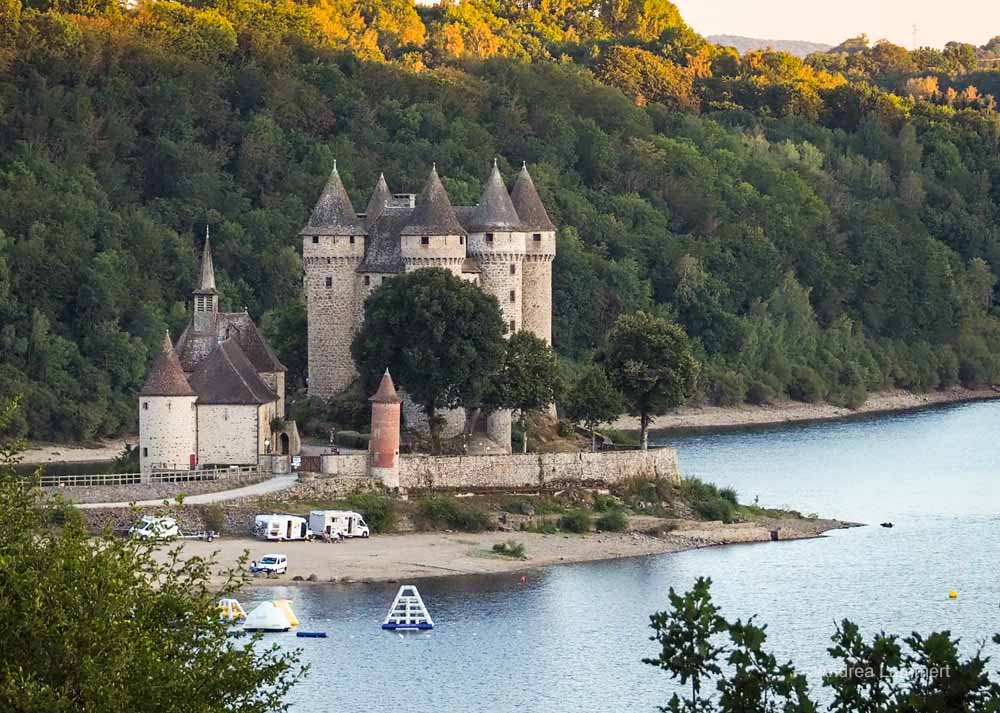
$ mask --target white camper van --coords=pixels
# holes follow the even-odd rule
[[[254,532],[257,536],[267,540],[307,540],[313,537],[305,518],[288,515],[269,514],[271,515],[258,515],[255,519]]]
[[[321,511],[311,511],[309,517],[309,527],[316,535],[325,534],[334,537],[338,535],[345,537],[369,537],[370,531],[361,514],[353,511],[323,510]]]
[[[170,517],[142,516],[129,530],[130,536],[145,540],[168,540],[180,536],[179,527],[175,519]]]

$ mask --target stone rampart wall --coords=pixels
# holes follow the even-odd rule
[[[578,453],[472,456],[462,457],[402,456],[400,460],[400,487],[407,489],[495,489],[556,486],[565,483],[599,483],[610,484],[638,477],[651,478],[663,478],[679,482],[680,476],[675,449],[654,449],[649,451],[632,451],[608,453]]]

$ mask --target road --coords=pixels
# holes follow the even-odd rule
[[[247,497],[264,495],[289,488],[297,482],[297,478],[295,474],[276,476],[270,479],[235,489],[186,496],[183,500],[184,504],[208,504]],[[158,506],[163,504],[164,498],[133,502],[81,503],[75,506],[81,509],[93,509],[138,506]],[[174,500],[170,499],[169,504],[177,504]]]

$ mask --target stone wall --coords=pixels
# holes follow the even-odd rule
[[[525,258],[523,265],[523,328],[536,334],[551,345],[552,291],[552,256],[528,254]]]
[[[200,464],[242,464],[247,465],[258,463],[258,453],[259,408],[257,404],[238,405],[223,405],[207,404],[198,406],[198,460]]]
[[[472,456],[462,457],[402,456],[400,466],[400,487],[407,489],[497,489],[556,486],[566,483],[590,484],[595,483],[611,484],[637,477],[652,478],[663,478],[679,482],[680,476],[675,449],[653,449],[648,451],[631,451],[608,453],[576,453]]]
[[[362,454],[352,454],[340,455],[324,454],[320,456],[320,473],[325,476],[346,477],[367,477],[369,458],[368,453]]]
[[[144,473],[150,472],[154,465],[168,469],[189,468],[190,456],[197,454],[196,439],[196,409],[194,396],[186,397],[141,396],[139,400],[140,470]]]

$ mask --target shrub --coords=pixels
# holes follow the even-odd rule
[[[730,487],[726,487],[719,490],[719,495],[724,499],[730,502],[734,505],[738,505],[738,496],[737,492],[734,488]]]
[[[336,435],[336,445],[353,449],[364,450],[369,447],[370,434],[361,434],[355,431],[348,431],[338,431]]]
[[[435,529],[444,528],[468,532],[479,532],[492,528],[492,521],[489,515],[481,509],[469,503],[464,503],[451,496],[431,496],[422,501],[417,510],[416,519],[418,523],[427,529]]]
[[[730,488],[724,489],[730,492],[724,496],[716,486],[696,478],[687,478],[682,481],[681,491],[682,495],[691,508],[700,518],[708,520],[720,520],[724,522],[732,522],[735,515],[735,506],[736,492]]]
[[[611,495],[595,495],[593,499],[593,509],[598,512],[609,512],[618,509],[620,506],[618,499]]]
[[[573,438],[576,434],[576,429],[574,423],[566,419],[559,419],[557,426],[557,431],[559,436],[563,438]]]
[[[600,434],[610,439],[615,445],[634,446],[639,445],[639,438],[637,433],[633,432],[626,432],[611,428],[603,428],[596,431]]]
[[[602,515],[595,523],[597,529],[602,531],[615,532],[620,532],[626,530],[628,525],[628,517],[622,510],[613,510]]]
[[[778,398],[778,392],[770,385],[762,379],[751,383],[747,393],[747,400],[751,403],[757,405],[765,405],[774,403]]]
[[[376,493],[357,493],[347,500],[354,509],[360,512],[373,532],[379,533],[392,532],[395,528],[397,519],[396,502],[390,497]]]
[[[214,503],[200,507],[200,514],[202,519],[203,525],[206,530],[218,533],[222,531],[225,523],[225,511],[223,506],[218,503]]]
[[[722,367],[715,367],[708,370],[704,377],[706,385],[707,394],[712,403],[719,406],[731,406],[741,403],[746,399],[748,391],[746,384],[742,376],[734,370]]]
[[[522,522],[520,530],[524,531],[542,534],[556,534],[558,530],[557,524],[549,520],[542,520],[542,521],[532,524]]]
[[[586,510],[578,509],[561,516],[558,522],[558,526],[560,530],[581,534],[591,531],[592,521],[591,515]]]
[[[793,368],[792,373],[792,379],[788,386],[789,395],[796,400],[811,403],[822,401],[826,393],[826,387],[822,379],[816,371],[809,367],[800,365]]]
[[[514,540],[508,540],[507,542],[494,544],[491,550],[497,554],[503,556],[522,560],[526,559],[526,552],[524,544]]]

